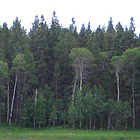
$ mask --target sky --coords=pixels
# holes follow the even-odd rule
[[[112,18],[114,27],[116,26],[119,21],[125,29],[125,26],[129,27],[130,22],[130,18],[133,17],[134,19],[135,24],[136,28],[136,33],[140,33],[140,12],[139,7],[140,1],[138,0],[0,0],[0,25],[2,26],[5,21],[7,23],[9,28],[13,25],[13,21],[18,17],[21,22],[22,27],[24,26],[25,30],[26,28],[28,33],[29,32],[36,15],[38,15],[39,19],[43,14],[47,24],[51,23],[52,15],[53,11],[55,11],[59,21],[60,25],[62,24],[63,27],[68,27],[72,23],[71,20],[74,17],[78,31],[79,31],[84,23],[86,28],[88,24],[90,20],[91,28],[94,32],[100,24],[101,27],[105,26],[106,27],[108,26],[108,22],[111,16]]]

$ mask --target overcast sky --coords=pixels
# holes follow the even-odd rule
[[[125,29],[125,25],[129,26],[130,22],[130,18],[133,17],[135,22],[136,30],[137,34],[138,33],[140,32],[140,1],[138,0],[0,0],[0,26],[1,24],[2,26],[5,21],[7,23],[9,27],[11,27],[13,23],[13,19],[14,21],[17,16],[21,22],[21,23],[25,28],[29,32],[36,15],[40,18],[42,14],[43,14],[47,23],[47,24],[51,23],[52,14],[54,10],[56,11],[56,15],[58,18],[60,25],[61,23],[63,27],[67,27],[71,24],[71,20],[74,16],[78,30],[80,30],[82,26],[83,22],[87,28],[89,20],[91,24],[91,29],[94,30],[100,25],[103,26],[103,25],[107,26],[110,19],[110,17],[112,17],[114,27],[119,21]]]

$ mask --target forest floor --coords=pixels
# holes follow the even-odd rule
[[[76,130],[67,129],[53,128],[55,129],[50,128],[40,129],[21,128],[17,127],[1,127],[0,125],[0,140],[19,140],[23,139],[24,140],[36,140],[40,139],[49,140],[128,140],[140,140],[140,130],[130,131],[123,131],[125,130],[117,131],[110,131],[102,130],[104,131],[96,130],[97,131],[91,130],[80,130],[76,129]]]

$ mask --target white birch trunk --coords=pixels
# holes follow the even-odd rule
[[[82,90],[82,81],[83,75],[82,77],[82,72],[80,72],[80,90]]]
[[[14,90],[12,99],[11,108],[9,120],[9,125],[11,125],[12,116],[13,112],[13,109],[15,97],[17,84],[18,77],[16,72],[15,81]]]
[[[117,86],[117,98],[119,101],[120,97],[120,93],[119,80],[119,76],[118,72],[114,72],[116,73],[116,78],[117,82],[116,80]]]
[[[76,69],[76,76],[73,89],[72,100],[72,105],[74,105],[75,94],[76,86],[78,78],[78,73]]]

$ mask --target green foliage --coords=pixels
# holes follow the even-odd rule
[[[69,54],[70,59],[72,60],[74,64],[72,65],[76,65],[77,63],[77,66],[79,62],[84,64],[87,65],[85,64],[91,61],[92,61],[93,58],[91,53],[88,49],[84,48],[74,48],[70,51],[72,52]]]
[[[111,63],[115,69],[115,71],[117,71],[119,73],[124,64],[125,58],[122,56],[113,56],[111,60]]]
[[[37,100],[36,108],[35,113],[35,117],[36,121],[39,126],[40,128],[41,126],[42,125],[46,123],[45,118],[45,111],[46,113],[45,104],[45,100],[41,94]]]
[[[25,68],[26,62],[24,58],[24,54],[20,54],[16,55],[16,56],[13,61],[13,70],[17,73],[20,71],[25,71]]]
[[[106,28],[100,26],[94,31],[91,30],[90,21],[87,28],[83,24],[79,33],[77,32],[76,21],[73,17],[72,22],[69,28],[64,28],[60,26],[58,18],[54,10],[51,25],[47,24],[43,15],[39,18],[36,16],[29,33],[21,26],[21,22],[18,17],[14,20],[11,28],[9,28],[5,22],[0,28],[0,109],[0,122],[4,123],[8,122],[9,113],[8,109],[11,109],[12,96],[13,90],[15,94],[13,102],[13,111],[12,124],[31,127],[35,125],[40,128],[47,125],[60,126],[62,125],[74,128],[106,129],[108,125],[108,129],[126,129],[132,126],[132,119],[136,121],[136,127],[140,128],[139,113],[139,109],[140,105],[139,100],[140,89],[139,85],[140,81],[140,65],[140,38],[135,33],[135,25],[133,17],[130,20],[130,26],[124,29],[120,22],[114,27],[112,18],[111,17]],[[116,90],[120,89],[121,97],[119,101],[115,101],[116,95]],[[37,103],[34,102],[36,88],[38,92]],[[74,96],[73,104],[71,104],[71,96]],[[118,85],[116,89],[116,82],[118,79]],[[114,68],[115,74],[112,71]]]
[[[55,105],[53,105],[49,119],[49,122],[53,124],[54,127],[55,125],[55,123],[57,119],[57,111]]]
[[[8,78],[8,64],[6,62],[0,61],[0,77],[3,78],[1,77],[5,78]]]
[[[24,101],[23,108],[21,109],[22,115],[20,121],[20,123],[24,126],[31,127],[33,123],[34,111],[34,102],[32,98],[28,98],[28,99]]]
[[[136,62],[135,64],[136,60],[140,55],[140,47],[136,47],[138,48],[128,49],[123,53],[123,57],[125,57],[125,62],[130,65],[132,65],[132,66],[136,64]]]

